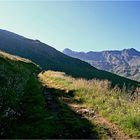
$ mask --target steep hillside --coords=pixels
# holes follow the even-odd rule
[[[31,60],[42,67],[44,69],[52,70],[63,71],[66,73],[75,77],[81,77],[90,79],[94,78],[99,79],[107,79],[112,82],[113,87],[116,84],[122,87],[124,84],[128,87],[130,87],[130,85],[133,85],[134,86],[138,84],[137,82],[121,77],[118,76],[114,74],[100,70],[97,69],[93,67],[89,64],[77,59],[69,57],[53,48],[37,40],[32,40],[4,30],[0,30],[0,49],[9,53],[23,57]]]
[[[3,52],[0,52],[0,129],[1,127],[0,134],[0,138],[23,138],[23,136],[27,137],[29,129],[31,130],[38,131],[40,130],[35,129],[32,128],[35,127],[39,121],[37,121],[42,115],[44,111],[44,99],[42,95],[42,90],[37,78],[37,74],[40,72],[40,68],[29,60],[24,59],[19,57],[13,56]],[[36,135],[37,134],[33,134],[30,130],[30,136],[32,137]],[[36,120],[36,123],[32,124],[31,122],[33,121]]]
[[[95,67],[99,69],[104,70],[111,72],[112,72],[121,76],[122,76],[136,80],[140,81],[140,52],[132,48],[130,49],[125,49],[121,51],[111,51],[93,52],[86,52],[88,53],[82,52],[76,52],[69,49],[66,49],[62,52],[65,54],[72,57],[81,59],[82,60],[89,63],[90,64]]]

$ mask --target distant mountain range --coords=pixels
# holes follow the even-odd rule
[[[82,78],[91,79],[95,78],[101,80],[107,80],[111,81],[112,85],[113,86],[117,85],[121,87],[125,84],[128,88],[130,85],[137,86],[138,82],[122,77],[112,73],[100,70],[99,70],[95,68],[89,64],[76,58],[73,58],[66,55],[60,52],[48,45],[43,43],[38,40],[34,40],[26,38],[17,34],[4,30],[0,30],[0,50],[11,54],[30,59],[31,60],[37,64],[45,70],[49,70],[60,71],[65,72],[65,73],[74,77],[78,77]]]
[[[122,76],[133,79],[139,81],[140,81],[140,52],[134,49],[135,48],[121,50],[121,51],[116,50],[114,51],[107,51],[95,52],[91,51],[86,53],[84,52],[79,52],[73,51],[67,48],[65,49],[64,49],[63,53],[69,56],[80,59],[86,62],[87,62],[93,66],[99,69],[114,73],[119,75]]]

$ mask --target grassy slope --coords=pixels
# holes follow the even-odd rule
[[[15,138],[19,135],[23,135],[22,130],[26,131],[32,127],[32,125],[27,123],[26,118],[28,121],[28,117],[31,117],[37,119],[37,116],[38,112],[43,113],[44,99],[42,95],[41,94],[41,87],[36,77],[36,76],[40,70],[38,67],[29,61],[18,57],[14,57],[10,55],[0,52],[0,110],[1,134],[1,138]],[[23,126],[26,124],[26,127]],[[32,137],[32,133],[30,133],[31,135]],[[25,100],[28,99],[28,101]]]
[[[140,138],[140,123],[139,125],[140,119],[140,99],[137,99],[133,101],[130,101],[128,95],[125,91],[119,91],[121,90],[117,88],[111,89],[109,89],[109,86],[108,81],[101,81],[95,80],[89,81],[81,79],[75,79],[71,77],[66,76],[65,73],[48,71],[48,72],[41,73],[39,74],[40,82],[41,80],[44,85],[46,85],[51,88],[68,91],[73,91],[73,97],[71,100],[74,104],[75,100],[77,105],[83,105],[87,107],[89,107],[93,109],[101,115],[103,116],[113,123],[118,125],[123,131],[131,137],[135,137]]]
[[[64,103],[58,99],[63,97],[65,93],[60,90],[50,89],[53,93],[59,107],[58,113],[48,109],[45,112],[45,101],[42,92],[42,88],[37,78],[37,74],[39,73],[40,69],[29,61],[18,57],[14,57],[10,55],[1,52],[0,55],[0,122],[0,126],[1,130],[0,134],[0,138],[101,138],[106,137],[105,133],[103,128],[97,125],[92,124],[86,119],[79,116]]]
[[[65,72],[65,73],[74,77],[80,77],[84,78],[89,79],[95,78],[101,80],[107,79],[110,81],[111,81],[112,86],[115,86],[116,84],[122,87],[124,84],[128,87],[130,87],[132,85],[136,86],[138,83],[138,82],[121,77],[111,73],[99,70],[95,68],[90,65],[89,64],[77,59],[69,57],[58,51],[50,46],[39,41],[28,39],[13,33],[7,31],[1,30],[0,31],[0,49],[9,53],[23,57],[31,60],[42,67],[43,69],[59,71]]]

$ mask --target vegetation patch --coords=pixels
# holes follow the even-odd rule
[[[66,93],[69,91],[74,91],[74,97],[73,101],[76,100],[77,102],[75,103],[80,104],[81,104],[87,107],[89,107],[93,109],[98,113],[103,116],[111,122],[115,124],[127,134],[131,137],[135,137],[140,138],[139,131],[140,133],[140,128],[139,124],[140,120],[139,121],[140,111],[140,107],[139,109],[140,103],[140,97],[139,97],[132,101],[129,98],[129,93],[125,90],[125,86],[122,90],[117,87],[113,88],[110,88],[110,82],[106,81],[93,80],[75,79],[66,75],[64,75],[64,73],[49,71],[46,72],[42,73],[39,74],[39,78],[41,82],[49,87],[52,87],[56,89],[62,89],[66,91]],[[60,83],[59,80],[59,76],[60,78]]]

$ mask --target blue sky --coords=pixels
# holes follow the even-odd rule
[[[50,45],[61,51],[65,48],[69,48],[78,51],[94,51],[109,50],[129,48],[134,48],[140,50],[140,1],[115,1],[54,1],[28,1],[30,0],[22,1],[14,1],[0,1],[0,28],[8,30],[16,33],[33,39],[37,39]]]

